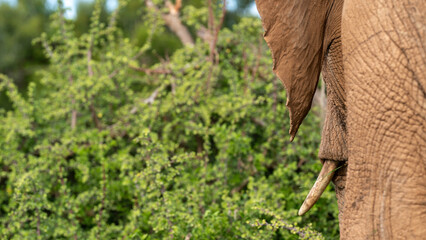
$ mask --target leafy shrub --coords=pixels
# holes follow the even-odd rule
[[[318,117],[311,114],[306,120],[294,142],[290,144],[287,129],[289,123],[284,101],[285,93],[271,70],[272,61],[261,35],[262,30],[259,19],[245,18],[231,30],[225,28],[220,32],[214,61],[210,61],[210,45],[199,38],[193,47],[188,46],[177,50],[170,58],[152,66],[143,66],[138,60],[150,47],[149,39],[142,47],[134,47],[121,34],[114,21],[118,16],[113,14],[108,25],[99,22],[100,8],[100,3],[94,11],[89,33],[76,37],[73,33],[71,24],[63,18],[61,9],[52,17],[51,36],[44,35],[38,39],[50,60],[50,68],[40,73],[40,81],[29,85],[27,99],[20,96],[11,80],[0,74],[0,90],[5,90],[13,104],[13,111],[0,111],[0,189],[0,222],[2,239],[298,239],[323,239],[321,232],[329,238],[338,237],[337,208],[334,193],[329,189],[306,217],[297,216],[297,210],[310,188],[320,168],[317,151],[320,140]],[[155,14],[147,13],[146,26],[158,20]]]

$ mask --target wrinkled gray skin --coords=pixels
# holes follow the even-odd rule
[[[426,239],[426,233],[426,91],[426,0],[378,0],[372,1],[356,0],[258,0],[256,2],[265,30],[265,39],[271,49],[274,60],[274,71],[286,87],[291,120],[290,133],[292,139],[310,108],[320,72],[322,72],[327,88],[327,114],[323,130],[319,156],[321,162],[346,165],[337,171],[333,180],[338,198],[341,239]]]
[[[349,0],[344,3],[342,22],[342,40],[345,75],[348,90],[347,94],[348,158],[348,166],[345,199],[345,214],[342,220],[342,237],[355,239],[426,239],[426,104],[425,98],[426,74],[426,1],[422,0],[406,1],[408,0],[376,1]]]

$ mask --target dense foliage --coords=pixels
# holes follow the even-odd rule
[[[100,22],[102,1],[97,1],[92,17],[89,31],[80,35],[74,33],[71,22],[64,19],[62,8],[52,16],[50,34],[43,34],[37,41],[50,61],[49,68],[40,72],[40,81],[31,83],[24,98],[9,77],[0,74],[0,90],[5,92],[14,106],[11,111],[0,110],[0,233],[2,239],[300,239],[334,238],[338,235],[337,208],[334,194],[329,188],[306,217],[297,216],[297,211],[320,169],[317,153],[319,142],[319,118],[313,114],[308,115],[293,144],[288,141],[288,113],[285,107],[285,92],[271,70],[272,61],[261,35],[262,30],[259,19],[244,18],[231,29],[221,29],[212,53],[212,43],[198,38],[195,45],[179,48],[174,54],[154,65],[146,65],[140,60],[151,47],[155,31],[167,31],[161,25],[162,19],[154,12],[146,12],[144,24],[151,26],[157,24],[142,46],[137,47],[124,37],[116,22],[120,8],[109,18],[107,25]],[[186,25],[206,24],[206,7],[192,8],[183,11]],[[120,1],[121,8],[127,1]]]

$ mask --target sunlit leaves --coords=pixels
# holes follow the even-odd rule
[[[42,81],[29,87],[28,98],[22,97],[8,78],[2,77],[0,87],[6,91],[14,106],[12,110],[0,112],[0,166],[2,170],[0,224],[2,237],[13,239],[210,239],[296,239],[302,236],[322,237],[317,231],[332,237],[337,235],[336,204],[333,194],[328,191],[306,219],[300,217],[295,213],[320,167],[316,158],[319,141],[319,120],[313,115],[307,118],[294,143],[289,143],[287,111],[285,107],[285,94],[271,70],[272,62],[262,38],[259,19],[245,19],[231,30],[224,29],[219,36],[217,66],[208,61],[209,45],[199,40],[193,48],[182,48],[160,63],[152,66],[142,66],[156,73],[141,73],[133,70],[143,65],[134,57],[150,48],[150,42],[141,51],[120,35],[119,29],[99,24],[96,9],[89,33],[76,37],[67,22],[62,22],[60,14],[53,18],[53,29],[57,30],[54,36],[40,38],[51,61],[50,67],[41,73]],[[212,77],[208,90],[205,84],[212,67]],[[73,111],[76,112],[76,127],[72,126]]]

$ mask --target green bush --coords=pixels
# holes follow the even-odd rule
[[[89,32],[78,37],[73,33],[71,23],[63,18],[61,9],[52,16],[51,29],[53,36],[42,35],[37,41],[43,47],[50,60],[50,68],[39,73],[41,80],[30,84],[26,98],[20,96],[11,80],[0,74],[0,90],[5,91],[13,104],[13,110],[0,112],[0,222],[2,239],[299,239],[338,238],[337,205],[333,191],[328,189],[306,217],[297,216],[297,211],[320,170],[317,151],[320,140],[318,117],[310,113],[293,144],[289,142],[288,128],[289,123],[284,90],[271,70],[272,60],[262,37],[260,19],[245,18],[231,30],[224,29],[220,31],[215,53],[210,56],[210,44],[198,38],[194,47],[183,47],[169,57],[152,66],[145,66],[139,59],[151,46],[150,39],[141,47],[132,46],[128,39],[123,38],[114,21],[118,16],[113,14],[107,25],[99,21],[101,4],[94,9]],[[145,22],[148,27],[160,17],[153,13],[147,13]],[[204,21],[185,16],[188,21]],[[202,8],[194,11],[207,12]]]

